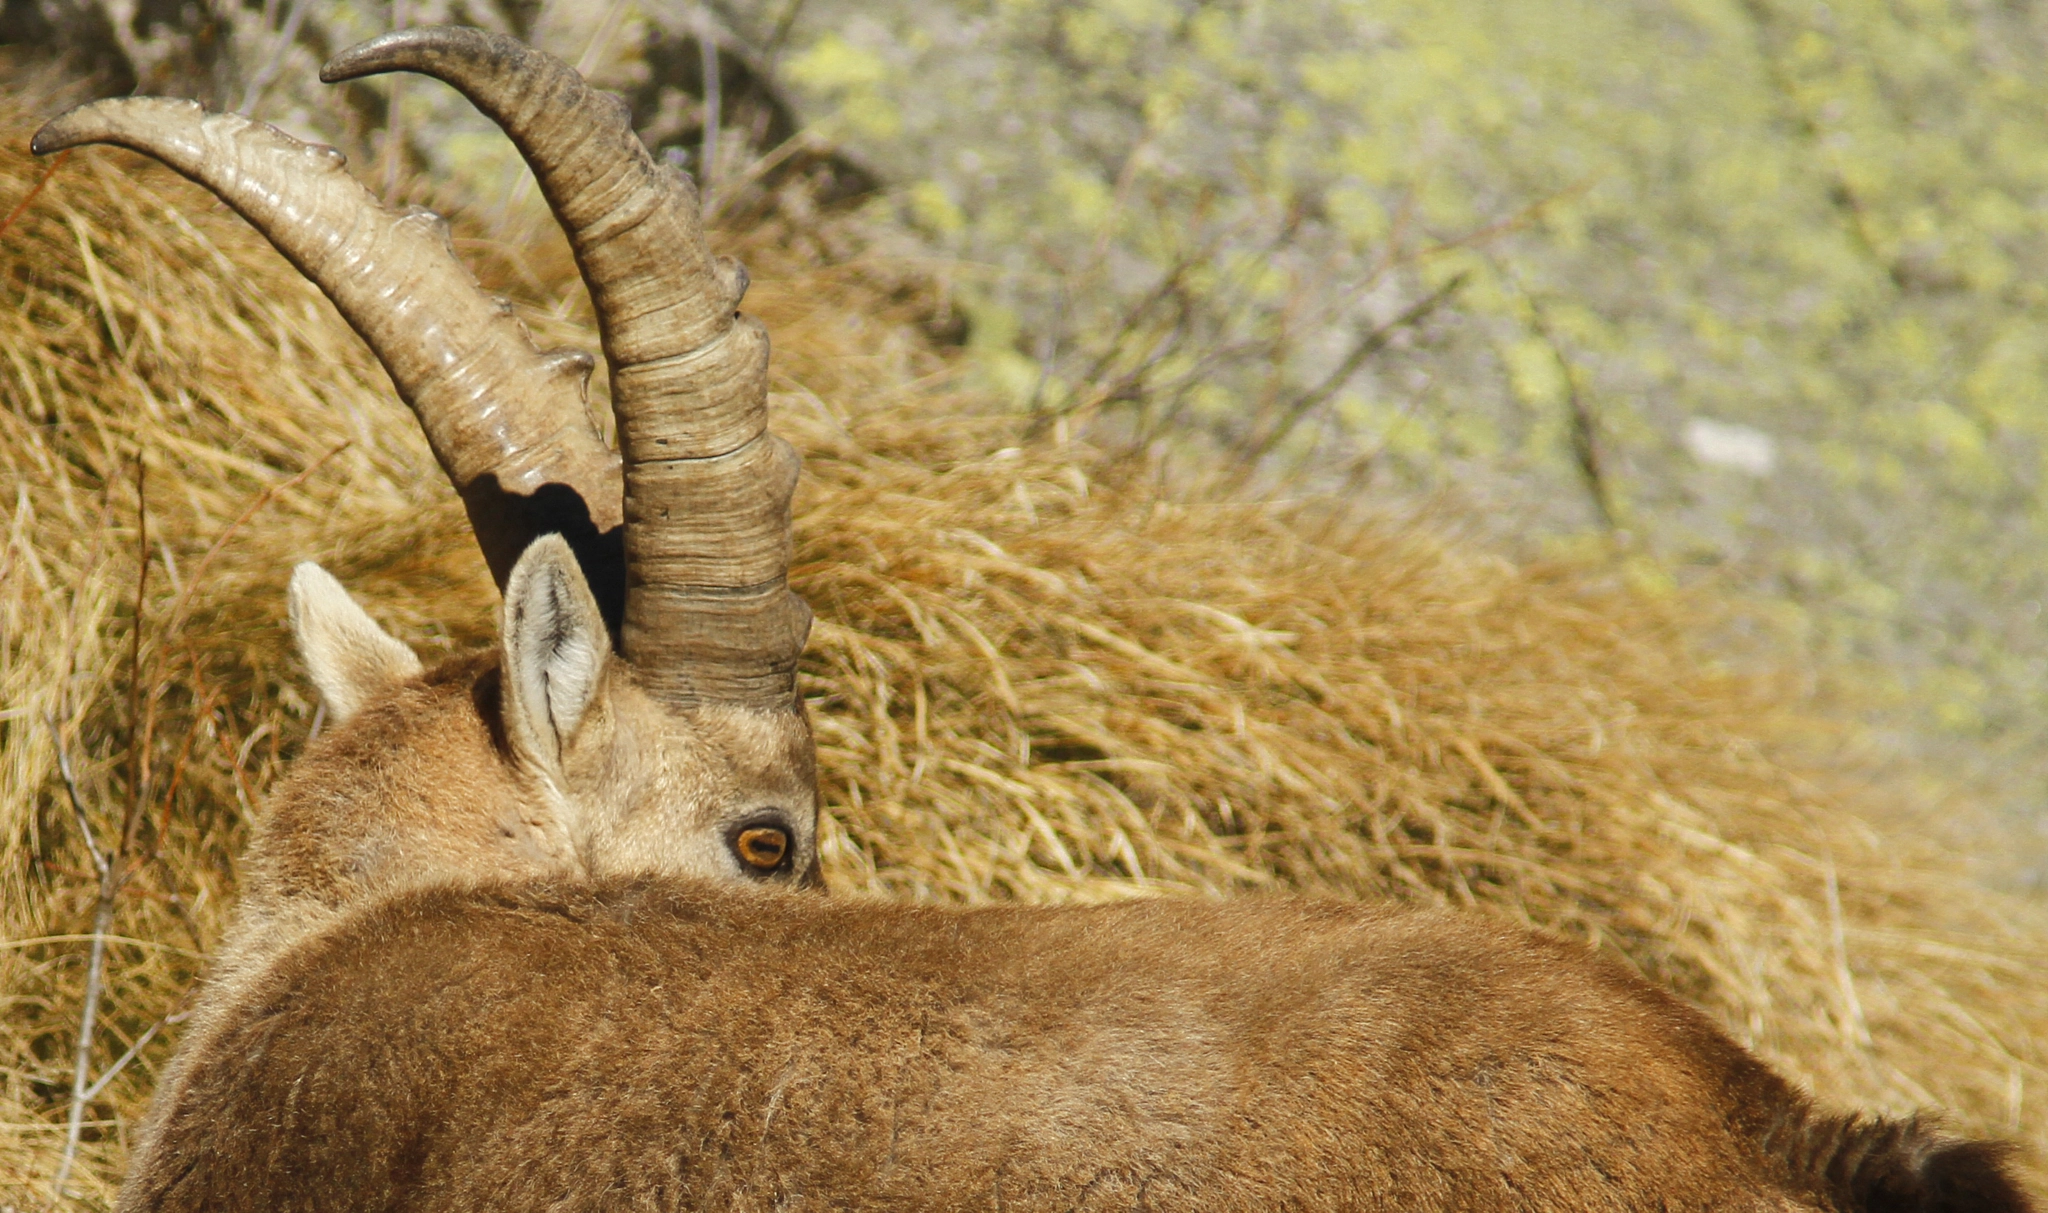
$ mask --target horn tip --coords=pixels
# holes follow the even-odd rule
[[[80,140],[69,137],[69,132],[59,124],[64,120],[60,118],[47,123],[32,136],[29,146],[32,154],[40,156],[64,150],[77,145]]]
[[[335,84],[396,69],[396,65],[386,62],[385,44],[393,35],[388,34],[351,47],[339,53],[322,65],[318,73],[320,81],[327,84]]]
[[[395,71],[417,71],[426,57],[442,52],[462,57],[509,52],[503,44],[514,40],[479,29],[459,26],[423,26],[392,31],[345,49],[326,62],[318,72],[321,82],[332,84]]]
[[[586,351],[571,349],[559,349],[546,352],[541,356],[550,372],[586,385],[595,367],[595,358]]]
[[[178,112],[178,116],[196,118],[204,115],[204,108],[197,101],[150,97],[123,97],[103,99],[75,106],[45,123],[30,140],[31,154],[45,155],[92,143],[117,141],[120,136],[118,124],[121,118],[141,111]]]
[[[332,84],[397,70],[403,70],[406,64],[403,53],[419,43],[418,30],[395,30],[345,49],[323,64],[318,77],[323,83]]]

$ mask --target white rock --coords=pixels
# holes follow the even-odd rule
[[[1683,437],[1686,448],[1702,463],[1734,469],[1756,477],[1767,476],[1774,470],[1777,456],[1776,441],[1771,435],[1752,427],[1696,417],[1687,422]]]

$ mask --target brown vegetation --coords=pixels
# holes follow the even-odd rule
[[[911,899],[1051,901],[1278,887],[1469,906],[1600,941],[1837,1103],[1952,1108],[1958,1127],[2047,1145],[2048,931],[2037,908],[1981,892],[1946,858],[1844,808],[1841,777],[1801,777],[1771,740],[1799,723],[1687,656],[1685,612],[1560,568],[1514,568],[1345,509],[1172,503],[1076,442],[1022,443],[1016,428],[955,394],[886,268],[827,252],[833,234],[771,225],[729,238],[757,281],[748,304],[776,336],[777,428],[806,451],[795,579],[818,613],[805,668],[820,744],[826,877],[836,890]],[[81,806],[110,850],[121,821],[141,866],[118,895],[95,1074],[179,1006],[220,926],[247,820],[313,722],[280,625],[291,562],[320,558],[429,658],[484,639],[493,595],[461,514],[376,366],[311,287],[203,193],[127,155],[78,152],[0,236],[0,457],[7,465],[0,718],[0,992],[0,1184],[41,1199],[60,1154],[97,889],[57,760],[61,744]],[[549,342],[589,344],[569,263],[555,236],[464,244]],[[76,1192],[104,1201],[174,1023],[94,1099]],[[28,194],[46,168],[21,154],[30,121],[8,118],[0,156],[0,216]]]

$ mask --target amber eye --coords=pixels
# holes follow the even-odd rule
[[[782,828],[768,826],[756,826],[741,830],[733,840],[733,849],[744,864],[764,874],[780,866],[790,849],[790,836]]]

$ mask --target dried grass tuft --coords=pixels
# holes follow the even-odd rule
[[[821,233],[773,226],[733,237],[758,282],[749,304],[776,333],[778,427],[807,450],[796,574],[819,617],[805,671],[822,747],[827,873],[839,892],[931,900],[1057,900],[1278,889],[1466,905],[1597,941],[1699,1004],[1829,1098],[1898,1109],[1940,1103],[1967,1129],[2048,1141],[2039,1092],[2048,1078],[2048,932],[2038,908],[1982,891],[1949,858],[1870,823],[1882,796],[1840,772],[1800,773],[1778,740],[1809,725],[1688,656],[1686,607],[1609,588],[1568,568],[1515,567],[1459,551],[1419,529],[1324,508],[1170,503],[1078,444],[1032,443],[955,391],[887,267],[820,255]],[[314,724],[282,630],[283,585],[293,560],[320,558],[428,657],[485,640],[494,597],[454,504],[384,376],[311,287],[203,192],[124,154],[77,154],[0,237],[0,500],[7,543],[0,555],[0,1185],[40,1204],[61,1155],[96,883],[55,759],[61,736],[93,829],[106,836],[134,804],[136,870],[117,903],[94,1070],[102,1070],[182,1005],[234,893],[234,859],[267,785]],[[538,230],[468,250],[547,338],[592,345],[560,241]],[[131,1126],[176,1035],[172,1022],[91,1103],[73,1191],[86,1206],[109,1202]],[[0,214],[26,196],[46,167],[23,156],[26,122],[0,122]]]

